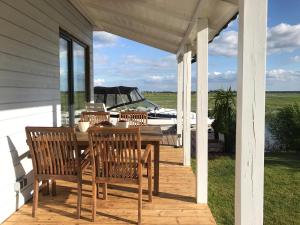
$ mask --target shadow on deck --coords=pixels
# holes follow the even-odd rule
[[[40,192],[39,199],[39,205],[36,217],[31,218],[31,210],[32,202],[27,203],[16,212],[3,223],[4,225],[55,224],[112,224],[116,225],[127,224],[137,224],[137,187],[128,185],[109,185],[108,194],[108,200],[97,199],[97,215],[96,222],[91,222],[91,187],[88,173],[84,176],[82,214],[81,220],[76,220],[76,202],[77,198],[76,189],[76,183],[57,181],[57,196],[43,196]],[[195,224],[216,225],[215,221],[207,205],[200,205],[195,203],[195,177],[190,167],[182,167],[182,160],[183,156],[182,149],[163,146],[161,150],[160,177],[160,192],[159,196],[154,196],[152,203],[147,202],[147,195],[144,196],[142,216],[143,224],[161,224],[165,225],[182,224]],[[146,191],[146,179],[144,179],[144,188]]]

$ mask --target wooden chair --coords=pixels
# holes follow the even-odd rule
[[[82,180],[81,167],[78,147],[76,137],[73,128],[59,127],[61,128],[47,127],[26,127],[27,142],[29,146],[33,164],[34,178],[34,186],[33,199],[32,216],[35,217],[36,211],[38,204],[39,181],[52,180],[52,192],[54,196],[56,192],[55,187],[55,180],[61,180],[77,182],[78,195],[77,204],[77,218],[80,218],[81,211],[82,187]]]
[[[141,149],[141,143],[140,128],[98,128],[94,127],[89,129],[89,137],[92,168],[92,183],[93,197],[92,219],[95,220],[96,214],[97,188],[97,184],[104,184],[103,191],[103,199],[107,199],[107,183],[119,183],[138,184],[138,224],[141,224],[142,208],[142,168],[147,161],[148,183],[148,197],[150,202],[152,202],[152,182],[151,159],[151,151],[152,147],[151,145],[147,145],[143,155]]]
[[[139,126],[146,126],[148,123],[148,117],[147,112],[127,111],[129,112],[120,112],[119,116],[119,120],[124,120],[129,122],[129,126],[134,126],[132,127]]]
[[[109,112],[82,112],[81,115],[81,120],[85,121],[89,121],[91,126],[92,126],[98,123],[105,121],[110,121],[110,116]]]

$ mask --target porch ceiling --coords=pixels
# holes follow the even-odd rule
[[[209,41],[211,41],[238,12],[238,0],[190,0],[186,1],[180,0],[115,0],[111,1],[105,0],[69,0],[93,25],[95,31],[105,31],[163,50],[173,53],[176,53],[181,50],[184,44],[189,43],[193,44],[195,38],[196,28],[195,24],[198,18],[208,18],[209,24]]]

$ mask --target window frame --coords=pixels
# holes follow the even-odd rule
[[[67,41],[68,45],[68,86],[69,116],[69,125],[73,127],[75,119],[74,114],[74,60],[73,53],[74,47],[73,49],[74,42],[84,48],[85,70],[85,100],[86,102],[90,102],[91,91],[90,80],[91,76],[90,75],[90,46],[74,36],[67,31],[61,28],[59,28],[59,38],[61,38]]]

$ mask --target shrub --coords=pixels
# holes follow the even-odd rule
[[[275,138],[280,149],[286,151],[300,151],[300,109],[299,105],[295,103],[296,104],[286,106],[282,108],[276,113],[269,117],[269,125],[271,134]]]
[[[228,152],[233,152],[235,149],[236,126],[236,111],[235,92],[233,92],[230,87],[228,90],[217,90],[215,94],[214,107],[212,113],[213,116],[215,120],[214,121],[212,125],[214,129],[215,133],[219,132],[224,134],[225,147],[225,151]]]

